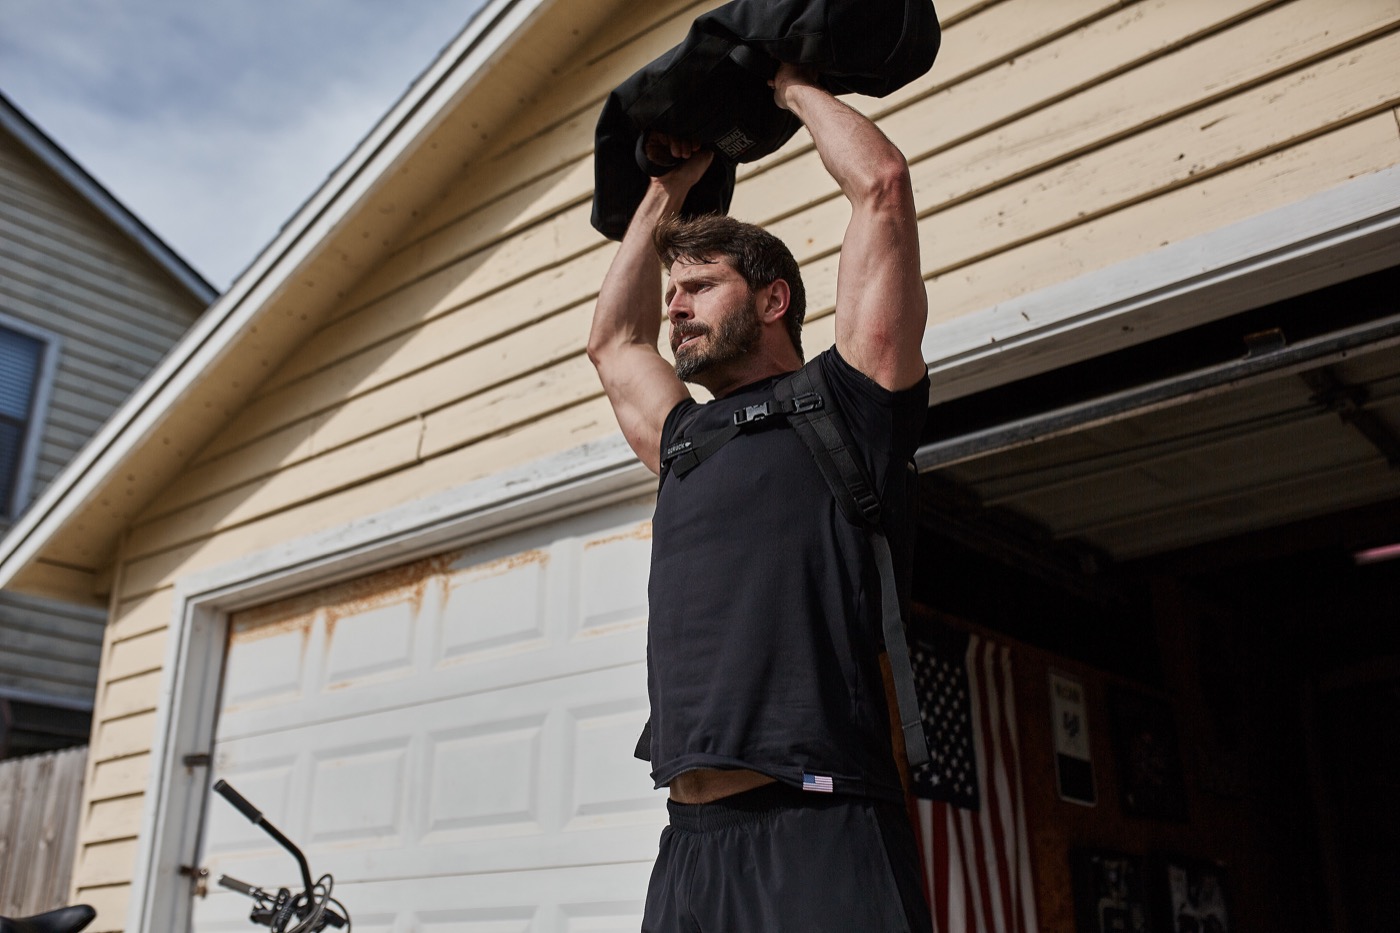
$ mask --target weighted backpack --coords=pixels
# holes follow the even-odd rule
[[[829,401],[831,394],[817,360],[776,381],[773,399],[736,410],[728,426],[693,438],[683,437],[663,451],[660,476],[663,483],[668,475],[684,476],[742,432],[771,417],[786,417],[817,465],[845,518],[867,532],[880,576],[881,626],[890,665],[908,766],[916,769],[930,759],[919,706],[900,605],[893,559],[884,527],[880,500],[860,460],[843,416]],[[637,745],[637,758],[650,759],[650,722]]]

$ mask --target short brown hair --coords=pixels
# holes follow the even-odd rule
[[[689,262],[712,262],[717,257],[725,257],[745,280],[751,291],[769,285],[780,278],[788,283],[790,295],[789,307],[785,316],[785,327],[799,358],[803,358],[801,333],[805,312],[805,290],[797,263],[790,251],[780,239],[758,226],[742,222],[726,215],[710,214],[684,219],[675,214],[660,222],[653,233],[653,244],[662,262],[668,269],[678,260]]]

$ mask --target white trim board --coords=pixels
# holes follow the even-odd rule
[[[1179,242],[1126,261],[929,328],[921,345],[933,379],[932,401],[945,401],[1094,357],[1400,263],[1400,166],[1372,173],[1294,203]]]
[[[188,928],[191,882],[179,874],[180,866],[196,864],[204,806],[209,799],[208,768],[185,766],[185,755],[208,752],[213,744],[229,613],[293,593],[305,592],[401,563],[654,492],[656,479],[633,455],[620,434],[563,453],[316,534],[290,541],[181,579],[176,588],[155,724],[151,774],[147,787],[126,930],[151,933]]]

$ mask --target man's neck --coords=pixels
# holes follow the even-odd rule
[[[785,354],[764,355],[757,354],[717,371],[705,374],[704,381],[694,380],[718,399],[722,399],[746,387],[767,379],[785,375],[801,368],[802,362],[793,351]]]
[[[793,369],[774,369],[760,372],[754,371],[747,375],[725,380],[721,385],[715,386],[708,385],[704,386],[715,399],[723,399],[763,381],[781,376],[793,371]]]

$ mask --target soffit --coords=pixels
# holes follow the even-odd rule
[[[1358,514],[1400,502],[1400,336],[1400,318],[1394,318],[1389,335],[1366,345],[1206,388],[1200,386],[1136,411],[1126,410],[1091,425],[941,466],[938,472],[984,509],[1006,511],[1037,527],[1047,538],[1121,562],[1144,558],[1344,512]]]

